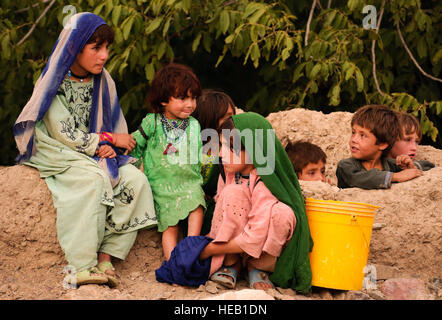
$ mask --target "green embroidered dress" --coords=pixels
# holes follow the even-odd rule
[[[35,128],[35,137],[36,153],[25,164],[37,168],[50,189],[57,212],[57,232],[60,244],[70,265],[72,265],[79,271],[95,266],[97,262],[97,252],[107,253],[117,258],[124,259],[134,243],[138,229],[156,226],[156,220],[150,186],[143,173],[130,163],[119,168],[120,180],[113,189],[109,178],[93,158],[99,142],[98,134],[89,132],[89,120],[92,102],[93,82],[81,83],[65,79],[60,86],[57,93],[43,119],[37,122]]]
[[[188,120],[188,126],[180,132],[176,130],[168,130],[161,120],[162,115],[149,113],[143,120],[138,130],[133,133],[137,144],[131,155],[142,160],[144,171],[150,183],[152,189],[158,223],[158,231],[162,232],[171,226],[175,226],[181,220],[186,219],[189,214],[199,206],[205,207],[204,193],[202,189],[203,180],[201,174],[201,163],[200,156],[202,146],[200,136],[200,127],[198,121],[190,116]],[[176,126],[180,127],[185,120],[176,120]],[[166,149],[171,150],[169,154],[165,154]],[[171,142],[174,147],[167,148]],[[173,135],[177,139],[170,139]]]

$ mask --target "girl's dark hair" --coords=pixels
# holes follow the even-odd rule
[[[245,147],[242,142],[237,130],[233,129],[237,129],[234,124],[233,119],[234,118],[230,117],[224,121],[219,128],[219,133],[222,134],[222,130],[229,130],[230,150],[236,153],[237,154],[239,154],[239,151],[245,151]],[[235,140],[239,140],[240,144],[240,150],[234,150],[235,145],[234,142]],[[221,139],[220,141],[220,145],[222,143]],[[226,138],[228,137],[223,137]]]
[[[162,113],[164,110],[162,103],[167,103],[171,97],[180,98],[186,98],[189,94],[194,98],[198,98],[201,94],[201,84],[191,68],[182,64],[170,63],[159,70],[155,75],[150,87],[148,98],[148,102],[155,113]]]
[[[87,44],[95,43],[99,46],[105,42],[108,42],[108,44],[112,44],[114,40],[114,32],[112,28],[108,25],[104,24],[99,26],[88,40],[86,43]]]
[[[212,89],[203,89],[201,96],[197,100],[197,105],[195,110],[192,115],[195,118],[199,121],[202,130],[209,128],[217,130],[219,123],[220,119],[227,113],[229,106],[233,109],[233,114],[235,114],[235,105],[233,101],[230,96],[225,93],[221,91],[217,91]]]
[[[219,129],[220,131],[224,129],[232,130],[236,128],[234,124],[233,119],[232,117],[229,117],[220,125]]]

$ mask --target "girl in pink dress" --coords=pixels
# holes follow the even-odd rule
[[[295,273],[294,269],[282,271],[278,264],[279,257],[291,240],[296,229],[298,233],[297,242],[300,238],[299,234],[303,231],[303,237],[308,241],[310,237],[307,223],[307,234],[304,228],[297,228],[297,216],[292,208],[298,208],[290,202],[295,198],[295,202],[303,206],[302,194],[294,192],[290,200],[285,203],[282,194],[288,195],[282,183],[276,184],[266,182],[276,180],[279,175],[286,176],[281,166],[280,157],[287,157],[281,146],[270,148],[270,144],[279,143],[274,135],[273,129],[263,117],[253,113],[247,113],[234,116],[225,121],[221,127],[221,143],[220,154],[225,174],[219,177],[215,209],[210,232],[208,236],[214,240],[205,247],[200,256],[201,260],[212,256],[210,272],[211,280],[234,289],[239,271],[244,268],[251,288],[264,289],[274,287],[268,273],[276,273],[277,277],[276,282],[279,286],[292,286],[289,282],[281,283],[279,275],[283,273],[292,278]],[[256,131],[251,131],[255,147],[242,143],[240,149],[235,147],[234,140],[241,138],[232,133],[229,137],[228,132],[235,132],[237,127],[244,128],[242,120],[253,123],[259,128],[270,130],[274,137],[260,144]],[[274,152],[265,153],[267,164],[273,161],[274,168],[265,172],[264,168],[255,166],[257,154],[253,154],[259,144]],[[303,288],[310,288],[309,263],[307,263],[306,279],[300,274],[298,279],[292,283],[302,284]],[[303,260],[303,269],[308,261],[308,248],[304,256],[298,255],[299,261]],[[298,215],[302,215],[302,226],[306,225],[305,211],[297,210]],[[287,170],[293,170],[287,160]],[[249,156],[248,150],[252,150],[253,156]]]

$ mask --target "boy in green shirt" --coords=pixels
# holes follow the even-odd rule
[[[393,182],[404,182],[423,175],[423,172],[417,168],[430,169],[429,166],[422,167],[421,163],[412,161],[408,155],[400,155],[393,159],[387,159],[387,155],[394,143],[398,140],[402,138],[401,127],[397,115],[385,105],[367,105],[357,110],[351,121],[352,133],[349,144],[352,157],[338,162],[336,173],[338,180],[338,188],[345,188],[357,187],[365,189],[375,189],[390,188]]]

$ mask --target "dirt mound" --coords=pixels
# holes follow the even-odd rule
[[[48,188],[35,169],[25,166],[18,165],[9,167],[0,167],[0,261],[0,299],[203,299],[227,291],[210,283],[206,287],[194,288],[169,285],[156,282],[154,271],[162,264],[161,235],[155,230],[141,230],[135,244],[126,260],[115,262],[117,273],[121,275],[121,285],[116,289],[95,285],[83,286],[76,290],[68,290],[63,287],[63,280],[66,275],[64,255],[58,243],[56,231],[56,214]],[[440,266],[442,261],[440,255],[442,227],[440,216],[442,200],[442,151],[428,146],[420,146],[418,159],[427,159],[439,166],[427,172],[423,176],[408,182],[393,185],[390,190],[373,190],[367,191],[356,188],[341,190],[336,187],[318,182],[300,182],[305,196],[321,199],[365,202],[381,206],[375,217],[375,223],[384,226],[373,231],[371,242],[369,262],[384,270],[394,270],[395,274],[389,277],[414,277],[433,284],[435,279],[442,278]],[[348,142],[351,113],[339,112],[327,115],[301,108],[269,115],[269,119],[283,144],[300,139],[307,140],[320,145],[327,154],[327,174],[336,185],[335,171],[337,161],[349,156]],[[245,289],[247,284],[241,279],[236,290]],[[284,293],[283,298],[294,297],[294,292]],[[323,295],[315,294],[310,298],[321,299]],[[325,298],[333,298],[330,294]]]

